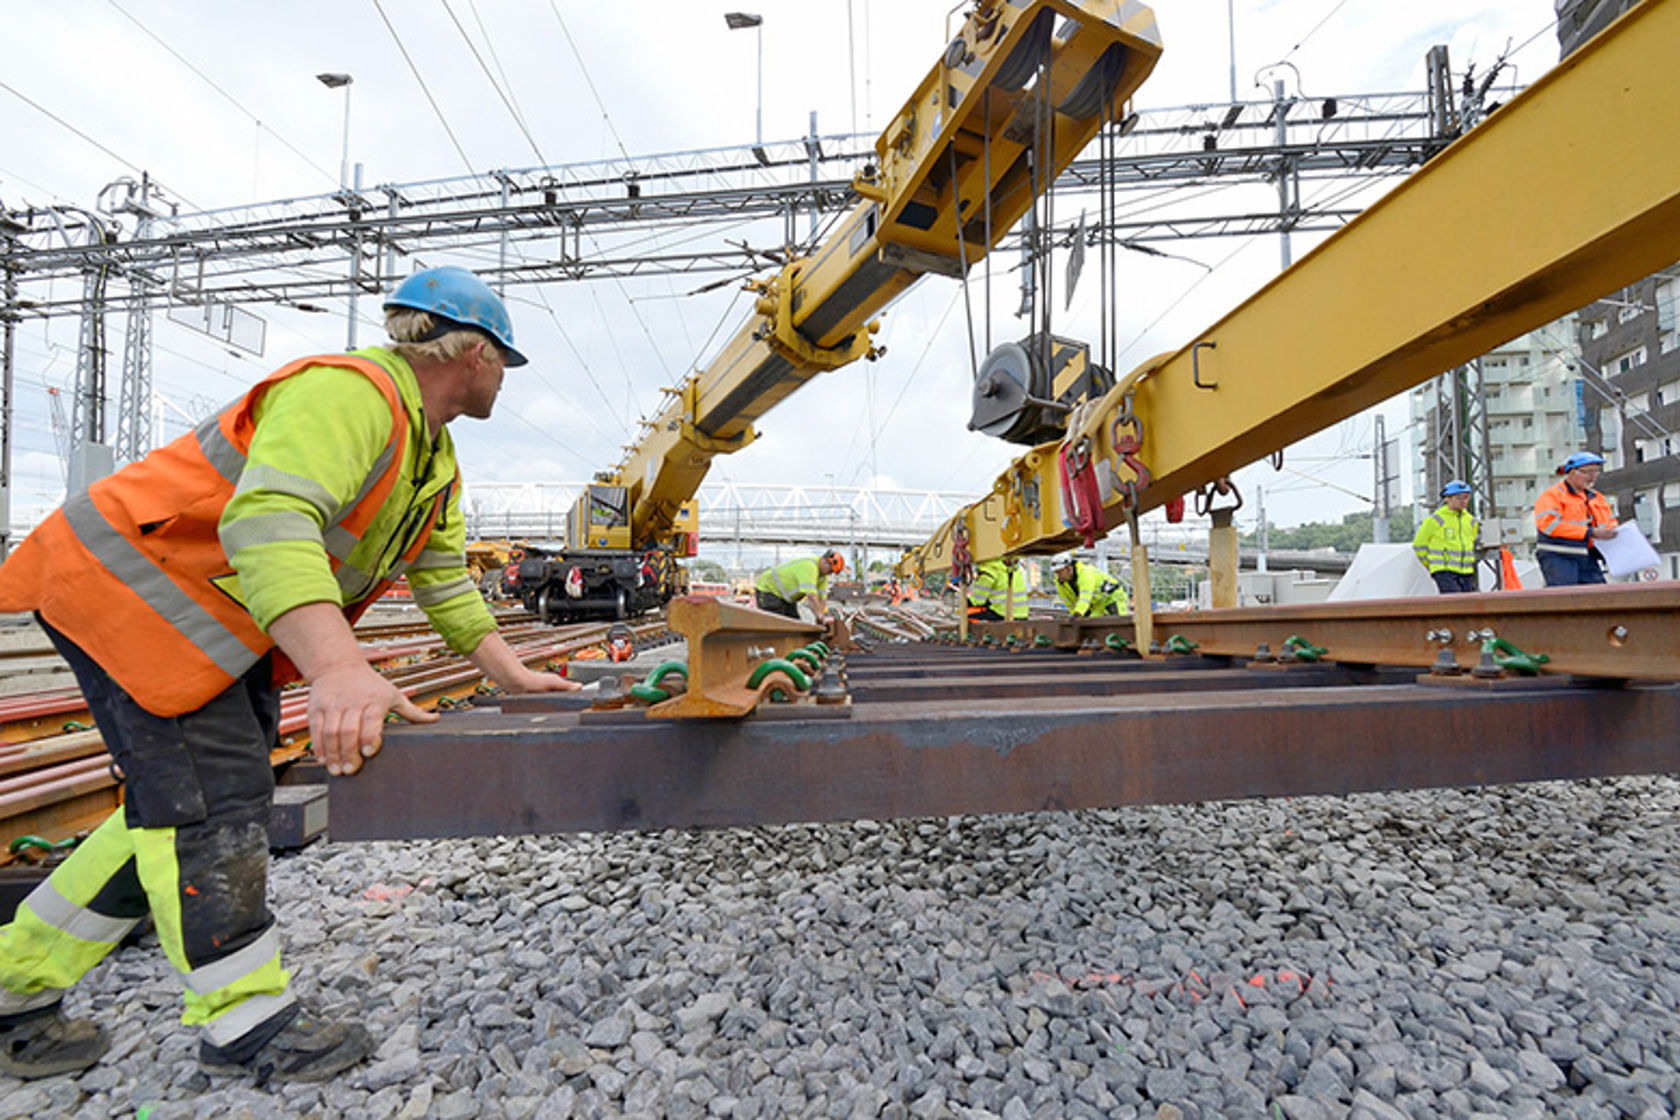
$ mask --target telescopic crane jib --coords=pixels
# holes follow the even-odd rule
[[[633,612],[663,603],[672,589],[648,586],[675,569],[670,557],[694,554],[692,501],[715,456],[739,450],[756,436],[752,425],[770,408],[820,374],[881,352],[874,344],[878,313],[926,272],[960,277],[996,245],[1104,125],[1126,117],[1131,96],[1152,70],[1162,50],[1152,10],[1131,0],[978,0],[935,64],[875,142],[875,161],[852,180],[859,201],[815,250],[748,286],[757,294],[753,315],[710,364],[669,391],[670,400],[621,463],[584,489],[571,514],[566,553],[521,579],[530,607],[542,602],[551,614],[585,613],[587,603]],[[642,579],[626,605],[622,580],[632,567]]]

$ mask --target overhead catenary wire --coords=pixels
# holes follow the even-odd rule
[[[460,36],[487,79],[540,163],[546,166],[548,161],[537,142],[528,129],[521,115],[513,104],[503,86],[491,72],[478,49],[456,15],[448,0],[444,0],[443,7]]]
[[[138,175],[146,174],[141,168],[94,138],[4,81],[0,79],[0,89],[12,95],[65,129]]]
[[[392,25],[379,0],[374,0],[374,4],[403,57],[417,81],[421,86],[423,92],[449,137],[462,161],[466,166],[469,174],[477,174],[476,170],[472,165],[450,126],[441,108],[436,101],[393,25]],[[489,73],[488,68],[484,66],[482,58],[478,54],[453,12],[446,3],[445,7],[458,30],[467,41],[469,47],[491,81],[504,105],[526,136],[539,160],[546,164],[546,159],[541,152],[533,137],[525,130],[523,122],[514,106],[503,93],[500,86]],[[583,362],[581,353],[560,324],[559,318],[554,312],[552,307],[547,304],[546,296],[542,295],[539,287],[539,294],[552,322],[560,329],[560,333],[586,370],[590,379],[594,383],[604,402],[608,405],[609,411],[616,415],[628,434],[630,427],[627,417],[613,409],[609,398],[594,376],[592,371],[588,371],[587,363]],[[651,343],[652,337],[640,315],[632,305],[632,309]],[[521,251],[515,246],[514,251],[523,263],[525,259]],[[656,345],[653,349],[663,365],[663,358]],[[563,30],[565,26],[564,20],[555,8],[555,16],[560,19]],[[626,160],[630,158],[620,142],[620,150]],[[621,292],[623,292],[622,284],[615,280]],[[622,355],[620,352],[620,364],[623,369]],[[615,353],[618,352],[615,339],[614,344]],[[567,37],[570,43],[570,35],[568,30]],[[579,57],[580,67],[582,64],[581,55]],[[599,300],[596,296],[597,307],[599,307]],[[586,82],[588,79],[587,71],[585,71]],[[591,88],[593,91],[593,85],[591,81]],[[596,240],[591,236],[591,241]],[[573,48],[575,54],[575,44]],[[628,370],[626,376],[628,380]],[[626,292],[626,300],[628,296]]]
[[[270,128],[235,97],[157,34],[152,28],[129,12],[116,0],[107,0],[111,7],[136,26],[139,30],[251,120],[260,131],[267,133],[309,166],[336,185],[339,179],[335,174],[321,167],[306,154],[277,132]]]
[[[467,171],[471,175],[478,174],[452,129],[428,85],[384,9],[381,0],[372,0],[374,6],[413,76]]]
[[[621,155],[627,161],[631,160],[629,154],[595,85],[581,53],[578,49],[566,22],[554,0],[549,0],[549,6],[561,28],[567,43],[578,63],[580,71],[600,111],[602,120],[613,139]]]

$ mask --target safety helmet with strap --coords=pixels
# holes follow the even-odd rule
[[[457,266],[442,266],[415,273],[402,282],[383,304],[384,308],[402,307],[423,311],[448,322],[439,324],[429,336],[413,341],[428,341],[460,326],[474,328],[487,334],[496,341],[504,353],[507,366],[527,365],[528,359],[515,348],[510,316],[502,299],[470,270]]]

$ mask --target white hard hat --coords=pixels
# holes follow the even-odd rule
[[[1055,555],[1052,559],[1052,567],[1057,569],[1075,564],[1077,560],[1076,554],[1071,551],[1067,551]]]

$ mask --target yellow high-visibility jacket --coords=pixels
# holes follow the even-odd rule
[[[990,608],[998,614],[1014,620],[1027,618],[1028,614],[1026,573],[1018,563],[1012,570],[1002,559],[983,562],[976,566],[975,576],[967,595],[968,603],[977,608]]]
[[[1072,615],[1090,617],[1108,613],[1111,606],[1115,608],[1114,613],[1124,615],[1129,613],[1129,597],[1119,580],[1096,566],[1080,562],[1076,566],[1074,585],[1057,580],[1057,593]]]
[[[1475,545],[1479,525],[1470,511],[1454,511],[1446,504],[1421,522],[1411,546],[1421,562],[1430,573],[1443,571],[1473,575],[1475,568]]]
[[[790,603],[796,603],[811,594],[826,596],[827,577],[819,575],[819,563],[817,558],[807,557],[789,561],[760,573],[755,584],[756,590],[772,594]]]

